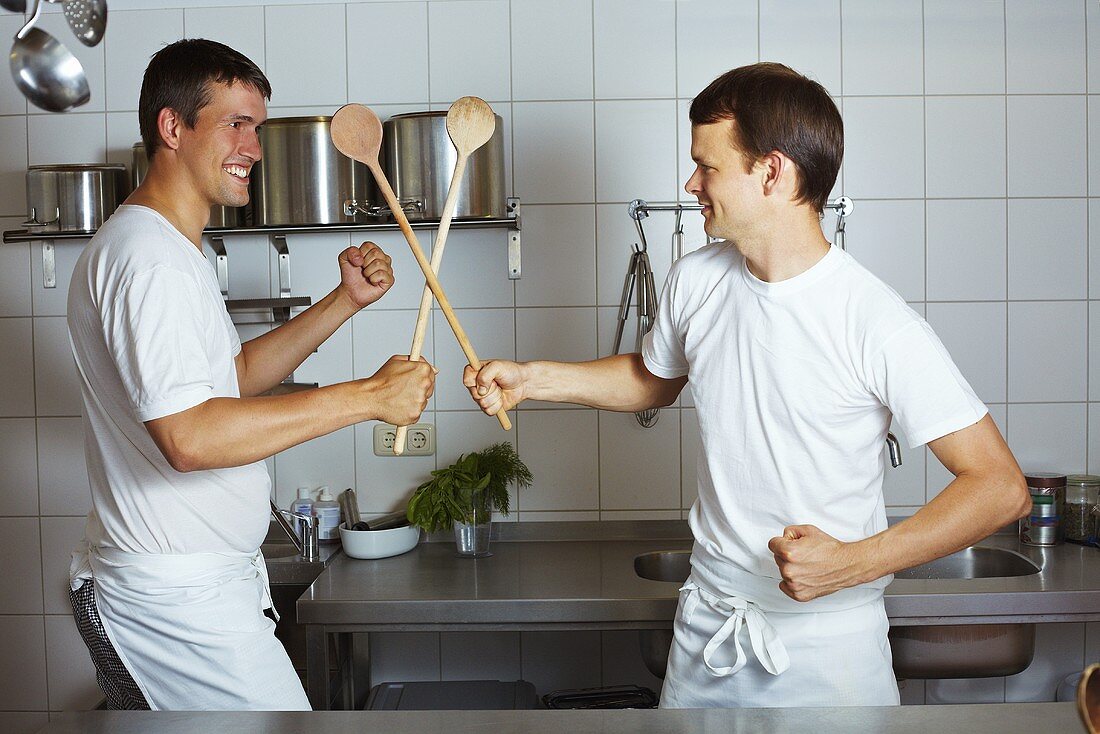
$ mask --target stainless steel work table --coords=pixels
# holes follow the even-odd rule
[[[849,734],[853,732],[874,732],[878,734],[924,734],[938,731],[974,734],[1035,734],[1039,732],[1078,732],[1084,730],[1072,703],[1032,703],[871,708],[690,710],[552,711],[261,712],[84,712],[63,714],[41,730],[39,734],[205,734],[231,731],[240,734],[348,734],[375,731],[390,734],[456,734],[464,732],[503,734],[686,734],[690,732],[772,732],[778,734]]]
[[[308,628],[307,688],[315,708],[323,708],[329,683],[328,635],[335,634],[343,649],[348,649],[350,633],[384,631],[610,630],[670,628],[674,616],[679,584],[641,579],[634,572],[634,556],[655,550],[688,550],[692,543],[684,522],[657,521],[649,522],[497,524],[502,539],[493,541],[491,558],[474,559],[457,557],[452,542],[426,542],[403,556],[364,562],[344,556],[336,558],[297,602],[298,622]],[[996,535],[980,543],[1019,551],[1042,569],[1030,576],[966,580],[896,580],[886,590],[886,608],[892,623],[912,625],[1082,621],[1100,620],[1100,550],[1067,544],[1049,548],[1021,546],[1013,535]]]

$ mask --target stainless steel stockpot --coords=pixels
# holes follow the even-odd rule
[[[345,214],[345,201],[356,201],[365,205],[373,200],[375,190],[370,172],[365,165],[354,161],[340,153],[331,142],[329,132],[331,116],[269,118],[259,132],[263,158],[252,168],[251,179],[253,221],[254,226],[318,225],[364,222],[370,221],[363,213]]]
[[[446,130],[446,110],[403,114],[392,117],[383,123],[383,167],[398,199],[403,205],[410,201],[420,201],[420,208],[405,207],[409,219],[433,220],[440,219],[458,156]],[[470,155],[454,213],[454,218],[502,218],[506,216],[506,203],[504,179],[503,120],[496,114],[496,128],[490,141]]]
[[[245,207],[232,207],[217,205],[213,205],[210,210],[210,219],[206,227],[221,228],[240,227],[245,225]],[[144,144],[139,142],[132,146],[131,184],[134,189],[138,187],[147,175],[149,163]]]
[[[23,225],[38,231],[69,231],[88,232],[96,230],[109,217],[130,191],[125,166],[117,164],[59,164],[32,166],[26,172],[28,219]]]

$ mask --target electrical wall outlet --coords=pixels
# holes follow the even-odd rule
[[[423,423],[419,423],[408,426],[406,435],[405,450],[401,456],[420,456],[433,455],[435,451],[435,428],[433,424]],[[394,456],[393,449],[396,433],[396,426],[389,424],[381,423],[374,426],[373,439],[374,454],[378,456]]]

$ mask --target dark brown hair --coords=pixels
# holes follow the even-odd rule
[[[763,62],[730,70],[717,78],[693,100],[689,114],[693,126],[733,119],[735,134],[734,144],[745,154],[747,167],[772,150],[779,150],[795,163],[800,174],[797,195],[799,203],[810,203],[820,214],[826,204],[843,159],[843,122],[834,102],[822,85],[779,63]]]
[[[194,128],[200,111],[209,103],[212,95],[211,83],[231,84],[238,81],[252,87],[267,99],[271,96],[270,84],[263,72],[248,58],[224,44],[204,39],[184,39],[171,44],[154,54],[145,72],[140,93],[138,114],[141,134],[148,158],[152,159],[161,143],[157,128],[157,120],[161,109],[168,108],[175,110],[189,128]]]

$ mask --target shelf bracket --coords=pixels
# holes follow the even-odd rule
[[[519,197],[508,197],[506,203],[508,217],[514,221],[508,230],[508,276],[510,280],[516,280],[521,278],[521,233],[521,202]]]
[[[279,297],[284,298],[291,298],[290,266],[290,256],[285,234],[272,234],[270,237],[271,244],[278,254],[279,280]]]
[[[216,257],[216,273],[219,286],[223,299],[228,299],[228,259],[223,236],[216,234],[210,236],[210,243]]]
[[[52,289],[56,288],[56,275],[55,248],[53,240],[45,240],[42,244],[42,264],[43,288],[48,289]]]

